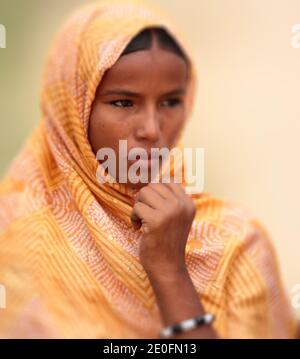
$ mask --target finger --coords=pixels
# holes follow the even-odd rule
[[[165,199],[156,191],[151,187],[149,186],[145,186],[147,187],[142,188],[138,194],[136,198],[136,202],[141,202],[145,204],[154,209],[159,209],[163,205],[163,201],[165,201]]]
[[[180,198],[186,198],[187,195],[184,189],[184,187],[180,184],[179,183],[175,183],[171,181],[170,183],[165,183],[166,187],[167,188],[174,194]]]
[[[173,192],[168,189],[163,183],[150,183],[148,186],[150,187],[160,195],[163,199],[168,200],[170,199],[170,195],[174,196],[173,195]]]
[[[131,221],[133,225],[136,229],[139,229],[144,223],[148,223],[151,218],[153,215],[152,211],[153,211],[149,206],[141,202],[136,202],[133,207],[131,214]]]

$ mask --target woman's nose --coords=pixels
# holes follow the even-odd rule
[[[143,112],[145,113],[141,113],[137,122],[136,136],[138,140],[142,140],[150,142],[158,142],[160,138],[161,133],[160,126],[159,115],[157,109],[153,106],[149,107]]]

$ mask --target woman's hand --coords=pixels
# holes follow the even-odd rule
[[[183,188],[180,184],[172,183],[150,183],[138,192],[131,216],[132,222],[136,229],[142,226],[143,234],[140,244],[140,260],[146,272],[151,276],[162,278],[173,274],[185,272],[185,249],[188,236],[195,214],[195,206],[193,201],[185,192]]]
[[[143,233],[140,244],[140,260],[148,276],[154,291],[163,321],[165,325],[173,324],[189,318],[204,314],[204,310],[197,292],[189,275],[185,262],[185,249],[188,236],[195,214],[196,209],[193,201],[185,192],[180,184],[171,183],[167,184],[157,183],[151,183],[141,189],[137,195],[131,217],[133,224],[136,228],[142,227]],[[176,338],[217,338],[217,335],[211,326],[203,326],[187,332],[175,335]]]

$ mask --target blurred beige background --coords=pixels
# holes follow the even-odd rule
[[[277,251],[286,288],[291,299],[293,286],[300,283],[300,189],[300,170],[299,165],[300,143],[300,49],[293,48],[291,42],[293,25],[300,24],[300,0],[155,0],[173,15],[188,38],[193,49],[199,76],[198,90],[194,113],[185,135],[186,143],[192,146],[205,147],[205,191],[240,202],[254,212],[266,226],[272,236]],[[71,0],[0,0],[0,24],[5,24],[7,35],[7,49],[0,49],[0,175],[2,175],[39,118],[39,99],[40,79],[44,61],[50,41],[67,14],[78,5],[89,1]],[[300,306],[294,309],[300,319]]]

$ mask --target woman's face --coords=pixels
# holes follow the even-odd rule
[[[116,182],[119,178],[119,140],[127,140],[127,153],[132,149],[137,147],[145,149],[147,153],[151,153],[151,148],[166,148],[171,149],[176,143],[185,121],[185,110],[184,99],[186,94],[188,66],[182,58],[168,50],[160,49],[155,41],[150,49],[138,51],[121,56],[115,64],[105,73],[97,91],[92,107],[89,125],[89,140],[95,155],[100,148],[107,147],[113,149],[116,155]],[[133,184],[130,181],[126,184],[133,188],[140,188],[146,184],[142,183]],[[127,160],[127,169],[132,165],[133,160]]]

